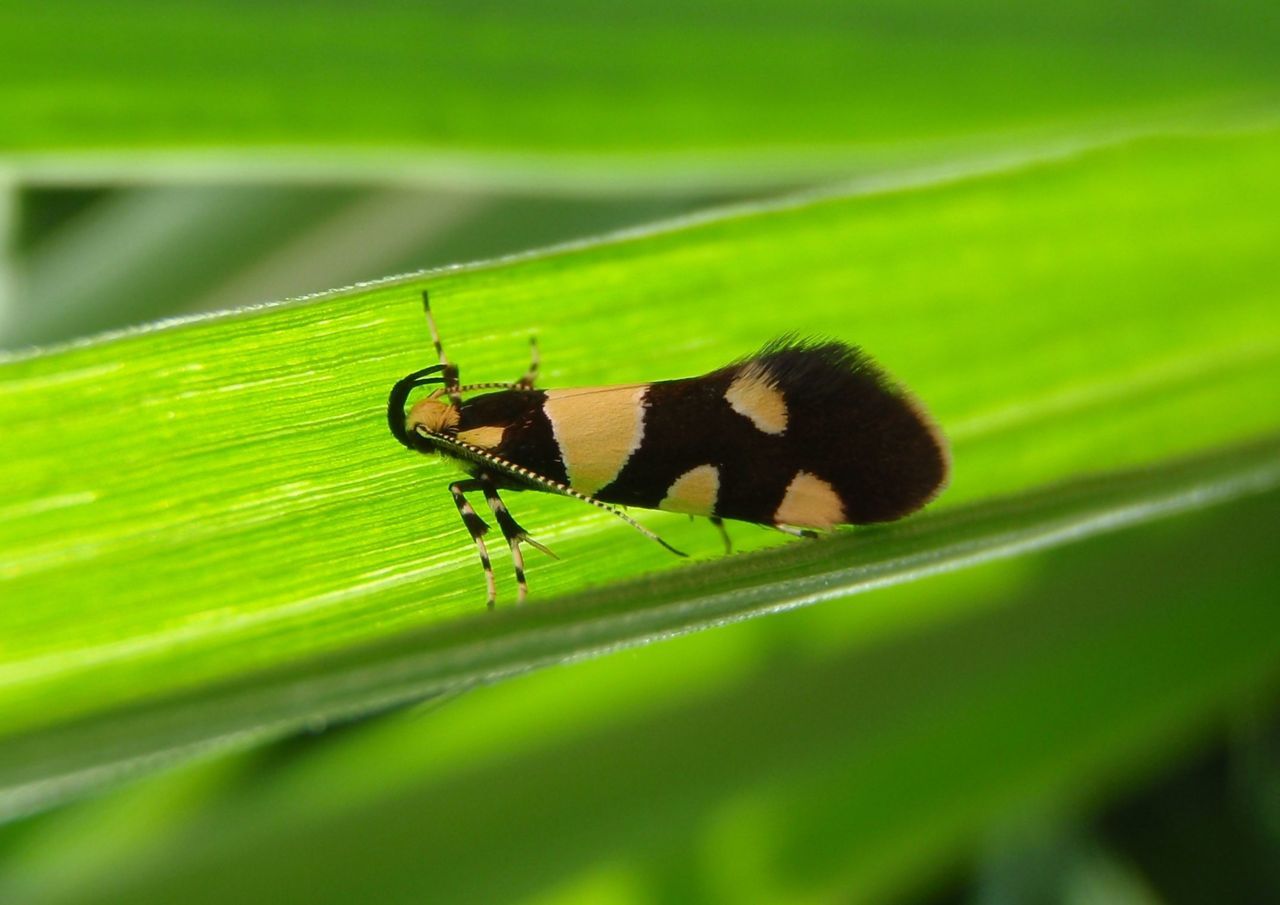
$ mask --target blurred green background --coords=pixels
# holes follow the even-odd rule
[[[303,734],[253,729],[184,748],[162,726],[127,767],[83,751],[84,776],[48,774],[0,807],[0,902],[301,901],[1199,903],[1280,901],[1280,559],[1275,542],[1280,312],[1280,18],[1271,2],[1074,2],[1046,8],[999,2],[440,3],[129,3],[60,2],[0,8],[0,394],[1,465],[11,489],[0,501],[0,744],[4,778],[40,774],[23,753],[83,716],[134,733],[127,706],[231,678],[250,685],[304,656],[330,655],[459,614],[476,576],[467,549],[440,559],[434,611],[407,585],[355,616],[303,611],[288,644],[230,631],[231,644],[153,651],[156,661],[94,679],[91,642],[128,644],[153,628],[199,631],[256,613],[244,587],[181,582],[85,569],[44,585],[17,566],[30,538],[89,548],[130,513],[101,507],[46,523],[18,518],[35,494],[74,494],[75,472],[115,471],[115,459],[62,440],[62,417],[164,456],[127,401],[193,353],[295,368],[348,355],[362,364],[332,412],[372,397],[419,356],[413,286],[453,291],[454,348],[488,375],[538,326],[564,380],[670,376],[723,362],[792,323],[862,339],[931,404],[957,443],[957,481],[936,523],[945,542],[948,508],[1011,498],[1009,522],[1035,523],[1035,494],[1086,477],[1246,448],[1256,482],[1224,494],[1193,477],[1128,502],[1148,507],[1140,525],[938,576],[924,566],[866,595],[835,585],[827,602],[486,684],[469,681],[416,706],[369,696],[341,721],[319,714]],[[365,532],[359,562],[394,575],[417,555],[410,543],[449,503],[405,498],[396,474],[345,510],[294,511],[281,527],[324,592],[342,591],[341,537],[311,549],[305,531]],[[299,306],[82,347],[76,340],[132,326],[318,293],[400,273],[500,258],[634,229],[650,240],[438,274]],[[660,568],[626,538],[587,530],[566,569],[533,566],[532,581],[559,593]],[[188,415],[230,426],[298,416],[266,394],[205,409],[192,383]],[[244,542],[181,554],[203,581],[255,554]],[[585,533],[549,503],[521,500],[552,531]],[[175,465],[156,462],[150,496],[167,509]],[[376,316],[391,325],[327,335],[323,323]],[[83,377],[113,355],[134,377]],[[330,442],[365,454],[362,421]],[[233,467],[253,480],[260,449],[249,445]],[[290,456],[334,450],[284,438]],[[1104,499],[1096,520],[1129,523]]]

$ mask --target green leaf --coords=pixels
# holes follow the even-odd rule
[[[309,900],[348,903],[375,887],[386,902],[449,901],[894,901],[936,879],[949,863],[990,846],[993,825],[1025,847],[1029,824],[1068,820],[1129,777],[1162,769],[1201,743],[1222,713],[1276,684],[1280,613],[1273,600],[1280,569],[1270,529],[1280,515],[1280,493],[1034,556],[888,589],[876,595],[740,624],[478,690],[427,714],[416,711],[185,771],[30,823],[11,835],[0,896],[25,903]]]
[[[786,603],[770,577],[775,566],[803,583],[840,570],[906,555],[953,561],[972,524],[988,549],[1020,529],[1032,537],[1064,514],[1064,500],[1045,487],[1137,466],[1159,466],[1154,489],[1136,479],[1101,485],[1127,505],[1143,505],[1203,486],[1176,484],[1173,459],[1280,431],[1280,324],[1276,320],[1280,133],[1267,131],[1147,141],[968,179],[956,175],[911,189],[762,206],[609,241],[363,287],[319,299],[101,339],[0,365],[0,456],[5,461],[6,497],[0,511],[0,749],[14,809],[41,803],[142,757],[399,699],[426,686],[380,678],[342,705],[297,679],[352,680],[402,639],[442,638],[434,652],[456,681],[567,656]],[[406,453],[386,434],[383,405],[391,381],[431,359],[415,296],[430,286],[447,345],[468,380],[511,378],[523,368],[527,334],[540,335],[549,386],[678,377],[720,365],[785,330],[831,334],[861,343],[926,402],[954,442],[955,478],[931,519],[785,551],[779,559],[742,557],[674,576],[651,594],[617,598],[635,631],[604,638],[546,598],[678,565],[666,553],[608,517],[561,499],[523,493],[510,501],[520,520],[564,559],[531,563],[533,602],[522,612],[482,613],[479,568],[446,492],[447,466]],[[678,546],[712,558],[720,546],[713,531],[666,514],[639,515]],[[681,582],[733,591],[739,602],[723,612],[698,603],[674,620],[664,607]],[[268,694],[294,688],[290,709],[265,713],[235,697],[255,685]],[[1214,487],[1260,473],[1230,456],[1210,460]],[[176,703],[217,718],[201,734]],[[744,548],[772,539],[742,526],[734,534]],[[484,658],[499,638],[514,653],[496,666]],[[514,596],[509,576],[500,576],[500,595]],[[612,591],[588,599],[612,607]]]
[[[1120,10],[1104,4],[1022,8],[995,1],[849,4],[814,0],[779,5],[769,0],[698,0],[675,9],[663,4],[589,5],[573,2],[490,5],[470,3],[323,5],[187,3],[179,17],[157,0],[134,0],[107,8],[87,0],[56,0],[0,10],[0,149],[27,179],[208,177],[215,174],[293,179],[345,175],[364,179],[483,185],[661,186],[674,178],[705,184],[774,183],[904,158],[932,144],[1122,125],[1198,110],[1245,110],[1275,98],[1278,27],[1266,0],[1229,4],[1197,0],[1172,9],[1142,3]]]

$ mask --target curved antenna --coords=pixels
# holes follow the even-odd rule
[[[474,461],[488,465],[505,474],[517,477],[544,490],[577,499],[609,513],[625,522],[639,532],[678,556],[687,558],[687,554],[673,547],[659,536],[636,521],[616,507],[577,491],[566,485],[508,461],[470,443],[428,431],[420,426],[414,431],[420,437]]]
[[[410,449],[415,449],[405,428],[405,405],[410,394],[416,387],[444,382],[444,378],[432,376],[441,372],[445,366],[437,365],[411,373],[395,383],[389,395],[387,412],[388,424],[391,432],[400,443]]]

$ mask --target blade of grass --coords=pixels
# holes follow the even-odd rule
[[[291,662],[477,611],[478,568],[442,484],[449,468],[405,453],[386,436],[382,408],[389,383],[428,358],[415,294],[430,285],[451,353],[471,380],[516,374],[528,331],[541,335],[549,385],[673,377],[717,366],[785,330],[833,334],[861,342],[926,400],[955,442],[956,476],[938,511],[1274,433],[1280,426],[1280,327],[1275,318],[1279,134],[1264,133],[1145,142],[1048,165],[902,191],[758,208],[597,244],[367,287],[317,300],[82,344],[0,365],[0,444],[8,495],[0,512],[0,737],[11,752],[20,739]],[[517,503],[520,518],[565,558],[530,571],[540,598],[676,565],[609,519],[560,500],[524,494]],[[703,526],[655,513],[641,516],[685,549],[711,554],[720,542]],[[126,740],[134,756],[173,747],[176,738],[158,730],[154,737]],[[742,547],[769,540],[738,529]],[[41,780],[18,763],[19,784]]]
[[[18,252],[16,240],[19,204],[19,192],[16,180],[7,172],[0,168],[0,335],[4,335],[17,316],[14,294],[15,271]]]
[[[324,217],[351,200],[352,190],[213,186],[124,189],[101,201],[31,250],[24,261],[15,297],[19,306],[8,328],[0,332],[0,347],[12,348],[94,333],[113,327],[144,322],[180,308],[222,280],[227,270],[259,258],[304,223]]]
[[[892,144],[891,161],[922,143],[1115,122],[1195,108],[1222,109],[1275,98],[1277,26],[1265,0],[1228,4],[1197,0],[1174,9],[1073,4],[1025,8],[988,0],[959,7],[952,2],[851,4],[818,0],[780,7],[769,0],[604,6],[563,2],[493,8],[469,3],[326,5],[322,8],[190,2],[179,17],[151,0],[130,0],[107,9],[88,0],[58,0],[0,12],[0,150],[30,178],[162,178],[272,174],[473,183],[643,184],[649,191],[680,177],[702,185],[795,180],[867,165]]]
[[[923,517],[913,522],[711,563],[490,616],[458,620],[269,670],[251,672],[232,681],[10,737],[0,749],[0,819],[36,810],[107,782],[173,761],[488,682],[543,666],[757,616],[833,600],[1052,546],[1280,487],[1280,437],[1257,446],[1221,452],[1201,460],[1166,465],[1150,472],[1124,473]]]
[[[919,606],[920,598],[979,598],[982,607],[913,631],[868,639],[858,606],[816,608],[538,675],[478,691],[425,718],[413,713],[175,776],[36,823],[18,842],[0,891],[23,902],[269,901],[286,893],[322,902],[347,902],[374,886],[385,901],[576,901],[573,892],[602,883],[623,901],[885,901],[919,887],[979,844],[983,828],[1013,812],[1058,815],[1089,805],[1121,780],[1168,764],[1204,738],[1220,714],[1276,687],[1280,615],[1272,593],[1280,574],[1270,530],[1280,510],[1280,494],[1272,493],[1198,515],[1021,560],[1016,581],[998,577],[1008,563],[892,590],[864,603],[894,612]]]

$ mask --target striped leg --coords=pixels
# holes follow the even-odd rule
[[[800,537],[810,539],[815,539],[819,537],[819,532],[809,529],[800,528],[788,525],[779,524],[775,524],[770,526],[781,532],[796,537]]]
[[[490,528],[476,513],[464,495],[465,492],[483,489],[484,485],[478,480],[456,481],[448,486],[463,522],[477,547],[485,573],[487,597],[487,606],[492,609],[495,605],[496,595],[495,581],[490,559],[483,537]]]
[[[439,362],[443,369],[442,375],[445,383],[445,391],[449,394],[451,403],[456,407],[461,406],[461,399],[459,391],[460,377],[457,366],[450,364],[445,355],[439,333],[430,308],[428,291],[423,290],[422,297],[424,312]]]
[[[517,603],[523,603],[527,596],[527,587],[523,555],[519,545],[523,542],[528,543],[536,549],[553,558],[558,558],[552,551],[540,543],[530,538],[528,534],[512,517],[491,480],[482,477],[478,482],[481,486],[486,500],[510,547],[518,588]]]
[[[724,526],[723,520],[719,517],[713,516],[709,518],[711,523],[718,531],[724,544],[726,556],[732,553],[732,543],[728,532]]]
[[[536,337],[530,337],[531,359],[530,365],[526,373],[516,381],[515,386],[522,389],[533,389],[539,373],[540,365],[540,355]]]

